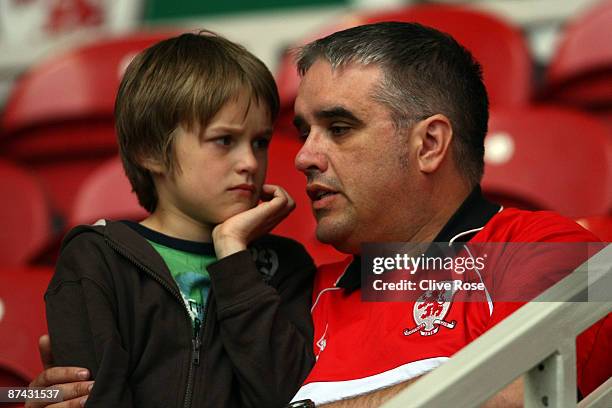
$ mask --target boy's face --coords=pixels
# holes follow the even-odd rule
[[[161,174],[155,182],[159,197],[158,210],[170,212],[186,221],[194,221],[200,224],[218,224],[230,217],[253,207],[258,203],[266,173],[268,154],[268,147],[272,134],[272,124],[267,106],[260,104],[245,91],[235,99],[229,100],[210,121],[202,133],[197,130],[188,131],[179,126],[174,142],[175,159],[177,165],[174,172]]]

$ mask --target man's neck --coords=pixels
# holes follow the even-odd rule
[[[422,243],[432,242],[464,202],[470,194],[472,190],[467,188],[454,191],[432,194],[432,210],[426,223],[425,223],[405,242]],[[437,197],[437,204],[433,197]],[[439,197],[445,197],[441,201]]]

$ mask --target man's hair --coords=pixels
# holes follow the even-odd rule
[[[151,213],[157,207],[158,197],[151,174],[143,165],[144,159],[152,159],[164,164],[169,171],[180,170],[180,163],[175,163],[173,143],[176,129],[180,126],[189,131],[202,131],[217,112],[230,100],[238,97],[242,91],[247,90],[256,101],[268,105],[271,123],[276,119],[279,109],[278,92],[272,75],[263,63],[243,47],[209,31],[202,31],[198,34],[188,33],[159,42],[137,55],[127,68],[120,85],[115,104],[115,119],[120,154],[126,174],[141,205]]]
[[[400,130],[411,126],[416,122],[438,113],[444,114],[452,123],[454,138],[452,145],[456,165],[472,185],[479,182],[483,174],[484,138],[487,132],[488,118],[488,98],[482,79],[482,69],[469,52],[449,35],[416,23],[384,22],[360,26],[337,32],[300,48],[297,53],[297,69],[302,77],[316,61],[321,59],[331,64],[334,69],[352,64],[375,65],[381,67],[383,78],[376,88],[373,98],[387,106],[391,111],[396,128]]]

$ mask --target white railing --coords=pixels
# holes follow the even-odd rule
[[[499,324],[458,352],[446,363],[417,381],[385,404],[383,408],[430,407],[477,407],[524,373],[524,407],[554,408],[575,407],[577,399],[575,337],[612,310],[611,294],[612,282],[612,243],[607,246],[565,278],[549,289],[532,302],[526,304]],[[609,380],[579,404],[579,408],[612,407],[612,380]]]

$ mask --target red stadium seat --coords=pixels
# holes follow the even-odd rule
[[[26,264],[51,235],[51,222],[47,199],[37,180],[30,174],[12,163],[0,160],[0,205],[0,259],[2,259],[2,266],[17,266]]]
[[[115,157],[97,168],[83,183],[77,195],[69,221],[70,226],[93,223],[99,219],[120,219],[141,220],[147,216],[147,212],[139,205],[138,201],[124,172],[120,159]]]
[[[470,50],[483,67],[485,80],[492,106],[515,106],[527,103],[531,99],[532,75],[531,59],[526,43],[519,30],[509,23],[489,14],[465,7],[446,5],[421,5],[383,13],[367,14],[359,14],[348,16],[338,23],[300,42],[300,45],[340,30],[361,24],[390,21],[418,22],[449,33]],[[277,74],[277,78],[282,104],[291,108],[296,95],[299,81],[292,55],[286,54],[282,60]]]
[[[489,132],[485,140],[485,173],[482,185],[484,192],[492,198],[506,204],[533,209],[546,209],[555,210],[569,217],[587,216],[607,213],[612,207],[612,142],[602,124],[585,114],[553,107],[530,107],[521,109],[493,110],[490,117]]]
[[[602,215],[600,216],[594,216],[582,218],[575,220],[582,226],[590,231],[603,241],[606,242],[612,242],[612,216],[606,215]]]
[[[119,158],[115,157],[101,164],[96,162],[88,164],[93,168],[75,188],[76,192],[72,208],[68,214],[65,228],[63,233],[47,241],[32,261],[32,265],[55,265],[61,245],[61,240],[68,228],[81,224],[90,224],[100,219],[126,219],[138,221],[146,217],[147,213],[138,203],[137,197],[131,191],[131,186],[124,172]]]
[[[41,371],[42,367],[38,353],[38,340],[41,335],[47,332],[44,301],[43,297],[53,272],[48,268],[1,268],[0,273],[0,278],[2,282],[0,286],[0,386],[25,386]]]
[[[146,32],[102,39],[79,47],[50,59],[36,66],[23,76],[17,83],[7,102],[3,119],[4,141],[9,149],[8,154],[29,157],[36,155],[65,154],[71,152],[89,152],[95,149],[101,149],[105,151],[116,149],[114,134],[89,134],[90,129],[87,122],[78,122],[80,129],[76,134],[69,135],[53,134],[51,139],[45,134],[29,134],[37,127],[63,123],[72,120],[93,120],[100,119],[106,124],[112,118],[115,97],[124,69],[134,56],[143,49],[172,35],[167,32]],[[32,137],[45,139],[42,145],[31,140]]]
[[[318,265],[338,261],[345,257],[330,246],[320,243],[316,238],[315,234],[316,222],[311,211],[310,200],[306,194],[305,189],[306,181],[304,176],[295,169],[294,162],[295,156],[302,145],[296,137],[292,138],[286,135],[276,134],[272,140],[270,147],[267,183],[277,184],[286,189],[296,202],[296,209],[280,224],[274,229],[273,233],[295,239],[304,245]]]
[[[289,49],[283,56],[281,60],[275,76],[280,98],[281,111],[275,127],[282,134],[289,134],[293,129],[293,105],[297,92],[300,81],[296,68],[293,54]],[[338,22],[304,39],[294,46],[302,45],[338,31],[359,25],[362,21],[361,17],[354,15],[347,15]]]
[[[548,101],[582,108],[586,109],[607,121],[612,127],[612,40],[612,1],[608,0],[599,3],[594,7],[570,23],[564,31],[557,50],[549,66],[546,77],[546,85],[542,97]]]
[[[169,32],[150,32],[103,39],[77,48],[52,58],[36,66],[19,79],[8,99],[2,121],[3,132],[0,136],[0,144],[2,155],[27,166],[39,175],[49,190],[54,207],[63,215],[68,214],[76,192],[82,180],[99,164],[117,152],[113,115],[114,100],[122,72],[135,54],[150,45],[169,36]]]

